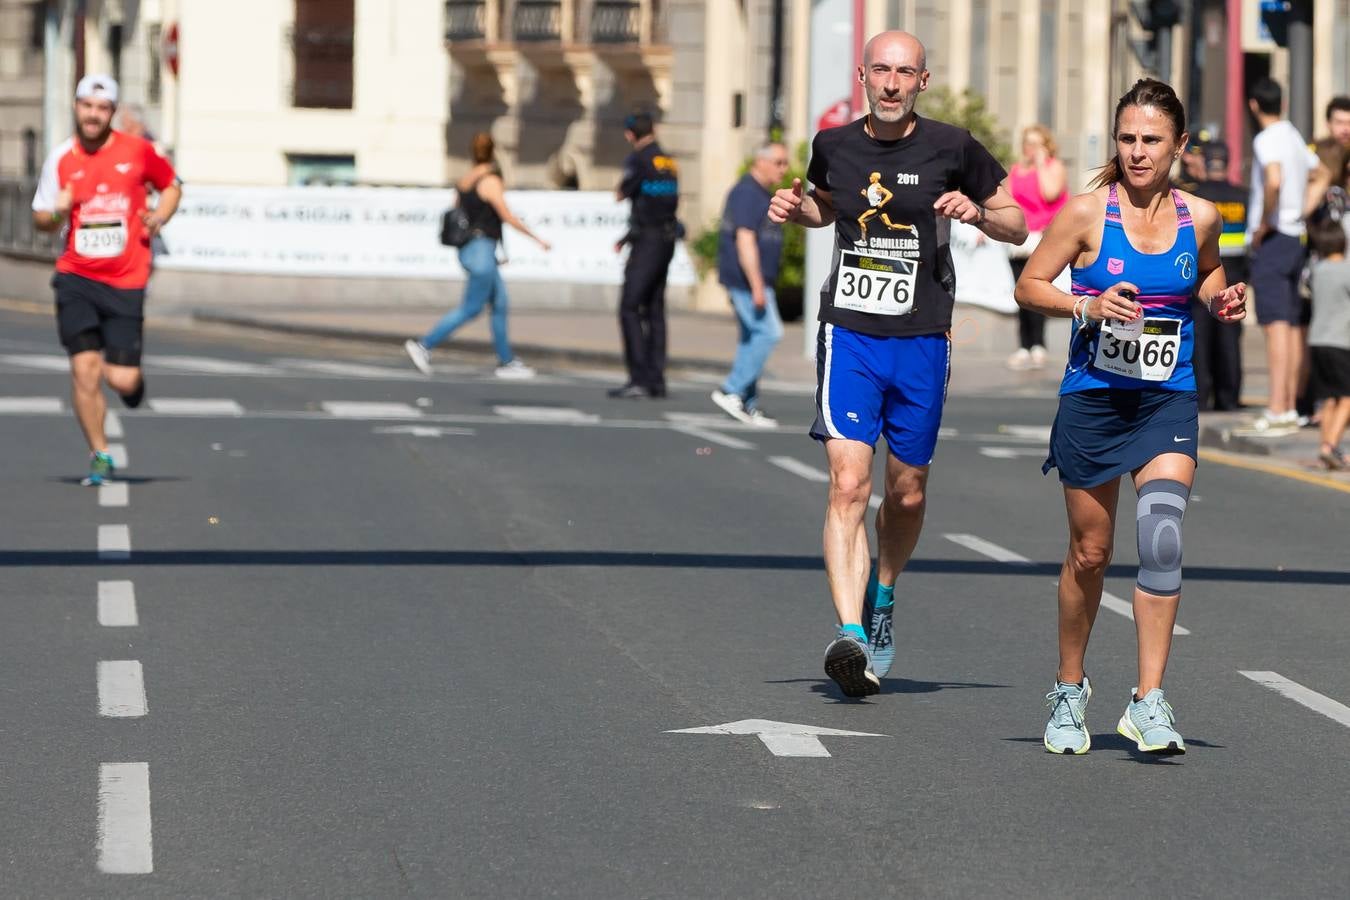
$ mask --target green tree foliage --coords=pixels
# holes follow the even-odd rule
[[[920,115],[967,129],[997,159],[1006,166],[1015,160],[1008,133],[1002,129],[982,96],[968,89],[958,94],[945,87],[938,87],[919,94],[918,111]]]

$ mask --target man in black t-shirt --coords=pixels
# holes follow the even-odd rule
[[[631,244],[620,300],[619,317],[628,375],[627,383],[608,392],[612,398],[665,397],[666,330],[664,298],[666,280],[679,232],[676,210],[679,198],[678,165],[656,143],[651,117],[643,112],[626,117],[624,135],[634,149],[625,161],[617,198],[631,200],[630,229],[623,242]]]
[[[849,697],[877,693],[894,656],[891,634],[894,583],[917,543],[924,517],[926,483],[944,403],[950,363],[950,337],[955,278],[949,244],[951,218],[974,225],[992,239],[1021,245],[1027,234],[1023,214],[1007,190],[1005,169],[968,131],[916,115],[913,106],[929,81],[924,46],[914,35],[893,30],[869,40],[857,76],[864,86],[870,112],[864,118],[817,134],[807,175],[814,188],[805,195],[800,181],[774,195],[769,217],[813,227],[836,226],[832,269],[822,288],[817,347],[817,417],[810,434],[825,444],[831,479],[824,543],[827,576],[841,629],[825,653],[825,671]],[[869,579],[869,543],[864,519],[870,498],[874,444],[883,433],[889,446],[883,500],[877,515],[878,553],[875,578]]]

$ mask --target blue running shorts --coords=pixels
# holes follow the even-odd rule
[[[809,434],[818,440],[849,439],[873,446],[883,433],[891,454],[908,465],[927,466],[933,461],[950,373],[951,343],[947,334],[889,337],[867,335],[822,322],[817,337],[817,372],[816,417]]]

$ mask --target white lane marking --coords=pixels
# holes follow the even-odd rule
[[[745,430],[751,427],[720,413],[692,413],[675,411],[677,412],[663,412],[664,419],[677,424],[722,429]]]
[[[236,401],[229,399],[208,399],[169,397],[153,397],[148,400],[149,407],[157,413],[180,415],[223,416],[241,416],[244,410]]]
[[[321,374],[370,379],[395,380],[418,380],[426,378],[419,373],[351,362],[289,358],[271,360],[272,364],[290,369]]]
[[[111,440],[120,440],[124,438],[124,432],[122,422],[120,416],[114,411],[108,410],[105,417],[105,437]]]
[[[971,534],[950,533],[943,535],[946,539],[983,555],[1004,563],[1020,565],[1030,565],[1031,560],[1010,550]]]
[[[979,447],[979,453],[989,458],[1002,459],[1014,459],[1020,457],[1046,456],[1046,450],[1039,448],[992,447]]]
[[[570,408],[502,405],[493,407],[493,412],[497,415],[514,421],[536,423],[593,423],[600,421],[600,415],[585,413],[579,410]]]
[[[147,874],[153,872],[152,830],[148,762],[102,763],[99,773],[97,840],[97,864],[100,871],[111,874]]]
[[[98,582],[98,621],[101,626],[110,627],[134,627],[139,624],[133,582],[128,580],[111,580]]]
[[[1028,558],[974,535],[964,534],[945,534],[947,539],[998,561],[1018,565],[1026,565],[1032,563]],[[1108,592],[1103,591],[1100,606],[1134,621],[1132,604]],[[1173,634],[1183,636],[1192,634],[1189,630],[1178,624],[1174,624]]]
[[[14,397],[0,397],[0,414],[58,414],[62,412],[64,407],[60,397]]]
[[[97,675],[99,714],[105,717],[126,718],[143,717],[148,713],[142,665],[138,660],[106,660],[97,662]]]
[[[112,457],[115,467],[120,470],[125,469],[129,466],[129,455],[125,444],[119,443],[110,443],[108,446],[108,453]]]
[[[129,503],[129,485],[125,482],[113,482],[104,484],[99,487],[99,507],[126,507]]]
[[[1041,441],[1048,441],[1050,437],[1051,426],[999,425],[998,432],[1002,434],[1017,438]]]
[[[939,439],[953,439],[959,437],[959,432],[956,428],[946,427],[939,427],[938,434]]]
[[[63,355],[45,354],[5,354],[0,356],[0,361],[25,367],[53,371],[68,372],[70,368],[69,358]]]
[[[883,737],[887,735],[852,731],[757,719],[748,719],[719,725],[673,730],[665,733],[688,734],[740,735],[755,735],[774,756],[827,758],[831,755],[820,740],[818,736],[856,736]]]
[[[1241,675],[1349,728],[1350,726],[1350,708],[1336,701],[1272,671],[1240,671]]]
[[[127,559],[131,556],[131,546],[129,526],[122,524],[115,525],[102,525],[98,526],[97,549],[99,558],[104,560]]]
[[[702,428],[690,424],[680,425],[676,424],[671,426],[671,430],[681,433],[694,438],[738,450],[755,450],[755,445],[747,441],[720,433],[714,430]]]
[[[792,457],[780,456],[768,457],[768,462],[788,472],[810,481],[821,483],[828,483],[830,479],[829,473],[801,462]]]
[[[158,369],[167,369],[179,372],[227,375],[273,375],[279,371],[272,366],[206,357],[166,355],[167,356],[146,356],[145,361],[146,366]]]
[[[338,418],[357,419],[396,419],[419,418],[423,416],[422,411],[408,404],[394,402],[326,401],[320,405],[330,415]]]
[[[440,437],[452,435],[464,435],[471,436],[476,435],[476,430],[471,428],[463,428],[417,425],[404,425],[400,426],[391,426],[377,427],[371,430],[376,434],[405,434],[417,437]]]

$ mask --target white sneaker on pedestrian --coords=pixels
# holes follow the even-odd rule
[[[1296,411],[1291,410],[1281,413],[1275,413],[1267,408],[1253,421],[1253,427],[1256,431],[1271,434],[1279,434],[1292,433],[1298,429],[1298,415]]]
[[[714,389],[710,395],[713,402],[734,419],[746,424],[754,424],[750,415],[744,408],[742,398],[737,395],[723,392],[719,389]]]
[[[535,377],[537,373],[533,368],[525,364],[520,360],[514,358],[509,362],[496,368],[494,373],[498,378],[510,380],[527,380]]]
[[[1044,368],[1047,362],[1047,352],[1044,346],[1036,345],[1030,349],[1029,354],[1030,367],[1033,369],[1040,369]]]
[[[749,416],[750,424],[756,427],[765,428],[777,428],[779,424],[778,421],[765,414],[762,410],[756,408],[748,411],[747,415]]]
[[[420,342],[414,339],[405,340],[404,348],[416,368],[425,375],[431,376],[433,372],[430,361],[429,352]]]
[[[1025,348],[1020,348],[1009,356],[1006,362],[1006,366],[1011,369],[1017,371],[1028,370],[1031,366],[1031,353]]]

